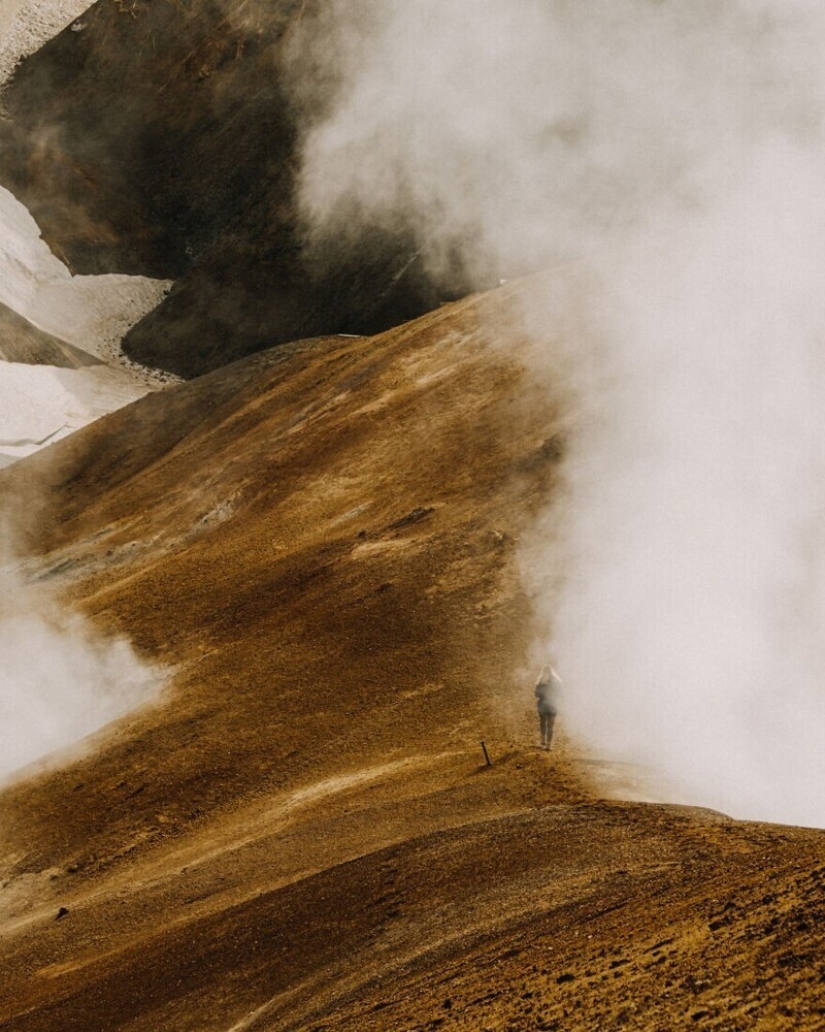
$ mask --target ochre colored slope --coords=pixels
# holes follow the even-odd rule
[[[655,1028],[814,1027],[823,992],[813,954],[822,905],[823,834],[737,823],[698,810],[594,801],[564,734],[551,755],[536,751],[528,653],[534,628],[517,572],[518,541],[553,493],[565,431],[552,390],[530,386],[520,314],[521,284],[449,306],[375,339],[329,338],[295,344],[144,399],[0,475],[7,511],[29,519],[26,568],[107,629],[127,631],[146,657],[171,671],[164,698],[101,732],[85,755],[23,777],[3,792],[0,1026],[11,1029],[160,1029]],[[493,767],[484,766],[479,740],[492,752]],[[784,1006],[803,1020],[782,1026]]]

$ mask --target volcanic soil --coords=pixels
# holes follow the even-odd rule
[[[71,751],[23,771],[2,793],[0,833],[0,1027],[9,1030],[255,1030],[825,1028],[821,930],[825,909],[825,833],[743,822],[694,808],[606,799],[561,720],[553,752],[537,750],[529,659],[536,628],[519,574],[520,544],[560,487],[566,430],[561,389],[536,379],[520,306],[527,284],[512,284],[490,294],[472,296],[373,338],[316,338],[269,351],[137,401],[0,474],[4,510],[18,529],[20,567],[32,583],[88,615],[103,635],[125,632],[166,681],[159,696]]]

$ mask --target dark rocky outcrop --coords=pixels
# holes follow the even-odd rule
[[[295,50],[319,0],[100,0],[76,22],[21,65],[3,98],[7,117],[0,127],[0,179],[29,206],[50,246],[76,273],[120,272],[176,279],[178,284],[160,307],[131,331],[123,346],[137,360],[190,377],[281,341],[328,332],[369,333],[403,321],[466,289],[460,276],[450,290],[437,290],[419,264],[408,227],[374,229],[327,240],[307,251],[295,201],[300,125],[324,109],[324,90],[334,85],[322,76],[313,91],[286,89]],[[317,64],[307,60],[305,74],[317,76]]]

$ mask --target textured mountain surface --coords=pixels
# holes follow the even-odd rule
[[[165,694],[51,764],[27,770],[1,794],[0,1024],[8,1030],[258,1030],[818,1028],[825,1012],[819,933],[825,909],[825,833],[739,822],[703,810],[602,800],[586,773],[596,768],[563,735],[550,754],[537,750],[531,672],[522,666],[533,636],[530,602],[519,584],[519,542],[557,489],[565,432],[556,391],[524,374],[531,357],[521,315],[522,286],[473,297],[372,339],[329,338],[281,347],[143,399],[0,474],[7,521],[18,516],[24,575],[78,607],[104,631],[129,633],[145,657],[170,671]]]
[[[315,0],[205,0],[197,4],[155,0],[99,0],[79,20],[22,63],[3,97],[9,119],[0,125],[0,180],[28,205],[54,252],[76,273],[122,272],[179,281],[163,304],[129,333],[124,348],[139,361],[191,376],[276,343],[331,332],[371,332],[400,322],[466,290],[461,274],[439,293],[424,272],[406,230],[374,227],[356,235],[340,233],[308,249],[295,198],[299,132],[323,108],[330,85],[321,76],[309,102],[308,91],[291,87]],[[309,60],[304,74],[314,76],[317,71]]]
[[[48,365],[59,367],[77,369],[87,366],[101,364],[101,360],[39,329],[0,302],[0,359],[9,362]]]

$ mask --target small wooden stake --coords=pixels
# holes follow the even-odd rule
[[[481,745],[486,763],[487,767],[491,767],[492,763],[485,742],[481,741]]]

